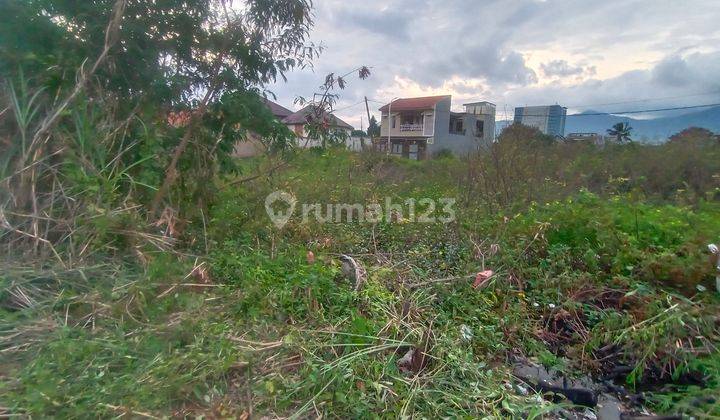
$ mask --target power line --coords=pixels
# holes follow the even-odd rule
[[[646,102],[654,101],[659,100],[678,99],[690,97],[705,96],[711,95],[720,94],[720,90],[708,92],[692,94],[672,96],[649,98],[616,102],[585,105],[569,105],[566,107],[573,108],[587,108],[600,106],[617,105],[633,103]]]
[[[364,99],[360,101],[351,105],[346,106],[341,108],[337,108],[332,110],[334,112],[340,111],[351,108],[360,104],[362,104],[364,103]]]
[[[713,95],[720,94],[720,90],[707,92],[691,94],[670,96],[638,99],[623,101],[603,103],[592,104],[576,105],[569,105],[565,107],[572,108],[587,108],[601,106],[617,105],[635,103],[647,102],[661,100],[678,99],[692,97]],[[384,104],[388,103],[368,98],[369,101]]]
[[[715,103],[711,104],[699,105],[676,107],[662,108],[641,110],[621,111],[612,112],[592,113],[581,113],[571,114],[567,116],[583,116],[602,115],[617,114],[615,115],[630,114],[635,114],[653,112],[657,112],[677,110],[681,110],[702,108],[709,107],[720,106],[720,103]]]
[[[681,106],[661,108],[636,110],[616,111],[601,112],[583,113],[567,114],[566,117],[591,116],[612,115],[635,114],[681,110],[695,109],[720,106],[720,103],[712,103],[709,104],[685,106]],[[581,106],[571,106],[575,108],[608,105],[633,103],[638,102],[644,102],[656,100],[673,99],[688,97],[709,95],[717,93],[720,93],[720,91],[697,94],[673,96],[674,97],[664,97],[643,99],[632,101],[628,101],[612,103]],[[544,117],[548,114],[522,114],[523,117]],[[368,101],[378,103],[384,104],[387,103],[368,98]]]
[[[718,106],[720,106],[720,103],[688,106],[674,107],[650,109],[636,110],[619,111],[603,112],[583,113],[567,114],[566,117],[576,117],[591,116],[612,115],[637,114],[653,112],[657,112],[703,108]],[[520,117],[545,117],[549,114],[523,114],[519,114]]]

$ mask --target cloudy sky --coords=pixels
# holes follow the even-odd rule
[[[361,117],[366,121],[363,96],[382,103],[398,97],[450,94],[457,110],[463,102],[486,100],[497,104],[498,119],[512,118],[514,106],[560,104],[576,112],[590,109],[605,112],[717,103],[720,98],[720,0],[362,0],[315,0],[316,23],[310,39],[325,46],[313,69],[297,71],[289,75],[287,83],[281,82],[269,87],[286,107],[297,109],[292,102],[297,95],[310,96],[330,71],[340,74],[362,65],[370,67],[373,75],[367,80],[350,79],[336,106],[338,115],[360,129]],[[380,103],[371,102],[371,111],[377,116]]]

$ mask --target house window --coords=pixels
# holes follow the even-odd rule
[[[391,126],[392,128],[396,128],[396,118],[395,116],[391,116]]]
[[[450,120],[450,125],[449,130],[451,134],[464,134],[463,131],[463,120],[460,118],[455,118]]]
[[[475,135],[478,137],[483,137],[484,133],[484,121],[480,120],[477,120],[475,126],[476,124],[475,131]]]
[[[391,153],[395,154],[402,155],[402,148],[403,148],[401,143],[394,143],[392,144]]]
[[[423,114],[413,113],[403,113],[401,117],[401,124],[422,124],[423,122]]]

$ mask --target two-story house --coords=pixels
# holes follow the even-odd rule
[[[447,150],[457,155],[463,155],[478,150],[481,146],[490,144],[494,140],[495,122],[495,105],[489,102],[477,102],[464,104],[465,112],[451,112],[451,95],[397,99],[379,109],[382,113],[380,138],[375,140],[375,149],[387,151],[388,146],[391,154],[417,160],[431,157],[441,150]]]

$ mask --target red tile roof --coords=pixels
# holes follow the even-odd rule
[[[451,98],[450,94],[441,96],[434,96],[410,98],[402,98],[392,101],[392,111],[399,111],[416,110],[431,109],[436,104],[442,100]],[[386,112],[390,104],[386,104],[378,110],[382,112]]]
[[[283,123],[292,125],[301,124],[303,125],[308,123],[313,117],[313,105],[307,105],[307,106],[296,112],[288,116],[282,120]],[[331,127],[338,127],[352,130],[354,128],[349,124],[332,114],[322,111],[322,119],[328,122]]]
[[[286,108],[273,101],[263,97],[263,99],[266,105],[277,118],[282,119],[294,113],[292,111]]]

